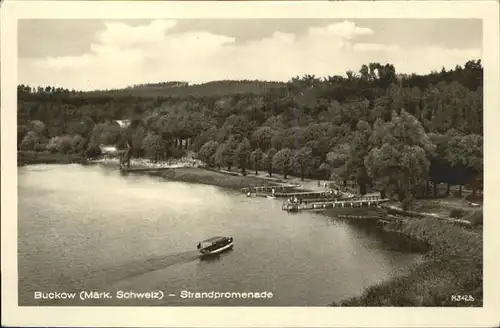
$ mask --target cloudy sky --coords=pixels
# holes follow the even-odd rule
[[[19,83],[34,85],[51,85],[82,90],[119,88],[134,84],[167,81],[186,81],[196,83],[213,80],[232,79],[255,79],[285,81],[296,75],[313,74],[320,76],[343,74],[347,70],[358,70],[362,64],[372,62],[392,63],[402,73],[424,73],[444,67],[451,68],[468,60],[481,58],[482,38],[481,20],[455,19],[247,19],[232,20],[227,19],[131,21],[75,20],[54,20],[20,20],[18,33]]]

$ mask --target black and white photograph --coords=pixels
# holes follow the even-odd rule
[[[498,284],[485,288],[486,262],[495,270],[485,242],[485,226],[494,233],[491,200],[498,188],[484,185],[500,181],[484,159],[496,156],[491,148],[485,157],[486,144],[493,144],[498,107],[498,19],[480,17],[498,4],[465,16],[426,17],[423,10],[413,17],[384,17],[382,13],[357,15],[353,10],[324,15],[325,7],[311,7],[307,16],[285,15],[287,5],[277,17],[258,16],[233,6],[238,15],[142,15],[86,14],[71,9],[53,16],[31,12],[24,17],[19,6],[12,9],[16,36],[8,51],[2,26],[2,180],[8,175],[12,182],[6,190],[2,181],[2,208],[7,201],[14,216],[7,217],[2,209],[2,231],[8,219],[11,243],[2,245],[2,257],[7,250],[17,262],[7,276],[2,258],[2,278],[16,281],[9,301],[15,308],[52,309],[52,317],[76,307],[95,308],[192,308],[213,308],[284,309],[294,307],[340,311],[364,308],[427,308],[484,310],[498,305]],[[104,10],[127,8],[110,2]],[[209,7],[216,10],[232,5],[212,3]],[[16,78],[5,76],[7,66]],[[5,53],[15,54],[15,60],[6,59]],[[499,254],[492,243],[491,254]]]

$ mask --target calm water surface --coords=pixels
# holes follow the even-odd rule
[[[19,305],[187,305],[320,306],[361,294],[366,287],[403,273],[421,259],[421,255],[409,252],[410,246],[398,239],[371,228],[361,227],[313,213],[289,214],[281,210],[280,201],[262,198],[248,198],[237,191],[230,191],[211,186],[167,181],[143,175],[121,175],[116,169],[99,166],[61,165],[37,165],[19,168],[19,234],[18,239],[19,261]],[[235,238],[235,249],[209,261],[199,259],[196,247],[198,241],[214,235],[229,235]],[[194,292],[273,292],[271,299],[189,299],[180,297],[182,290]],[[116,291],[131,292],[163,291],[165,298],[149,300],[116,299]],[[35,292],[77,292],[76,300],[36,300]],[[112,298],[80,301],[78,294],[82,291],[110,292]]]

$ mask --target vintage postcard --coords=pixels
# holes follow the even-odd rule
[[[2,308],[5,326],[277,327],[408,326],[496,326],[500,321],[497,221],[500,163],[495,144],[499,129],[499,2],[214,2],[5,2],[2,7],[1,27],[2,239]]]

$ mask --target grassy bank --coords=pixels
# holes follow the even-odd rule
[[[464,227],[437,219],[427,218],[406,218],[397,231],[409,237],[426,242],[431,248],[429,252],[425,254],[425,261],[417,266],[406,276],[398,277],[386,282],[368,288],[361,296],[348,299],[333,305],[338,306],[482,306],[483,250],[483,243],[482,232],[478,230],[472,231]],[[471,295],[474,300],[469,301],[452,299],[452,295]]]
[[[27,151],[17,151],[17,165],[21,166],[33,164],[63,164],[82,163],[86,163],[85,157],[80,154],[66,154],[45,152]]]
[[[147,174],[164,178],[168,180],[192,183],[197,183],[217,186],[225,188],[235,189],[239,189],[247,187],[266,185],[273,185],[277,184],[271,181],[259,178],[255,176],[251,176],[231,175],[201,168],[187,167],[180,167],[169,169],[153,170],[145,172]]]

